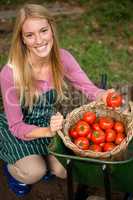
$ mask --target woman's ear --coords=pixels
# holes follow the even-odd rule
[[[23,38],[23,43],[26,44],[25,40]]]
[[[23,34],[21,38],[23,43],[26,44],[25,40]]]

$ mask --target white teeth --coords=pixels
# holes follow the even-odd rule
[[[38,50],[39,51],[45,50],[47,45],[44,45],[40,47],[35,48]]]

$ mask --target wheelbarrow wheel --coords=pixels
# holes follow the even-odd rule
[[[86,200],[89,195],[89,193],[88,186],[83,184],[78,184],[76,192],[74,198],[74,200]]]
[[[125,200],[133,200],[133,193],[126,193],[124,199]]]

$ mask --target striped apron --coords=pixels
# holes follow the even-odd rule
[[[26,156],[34,154],[44,155],[48,155],[48,145],[50,142],[50,138],[41,138],[30,141],[26,141],[19,139],[16,137],[10,132],[5,114],[1,113],[0,114],[0,159],[1,159],[8,163],[13,164],[18,160]],[[22,105],[23,120],[25,123],[35,125],[39,127],[45,127],[49,126],[50,119],[51,117],[54,113],[56,108],[55,103],[56,103],[57,95],[56,91],[53,89],[42,94],[37,102],[33,107],[32,111],[29,111],[29,109],[27,109]]]

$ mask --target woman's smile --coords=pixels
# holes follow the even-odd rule
[[[43,45],[38,47],[35,47],[36,50],[41,53],[42,52],[44,52],[47,48],[48,44]]]

